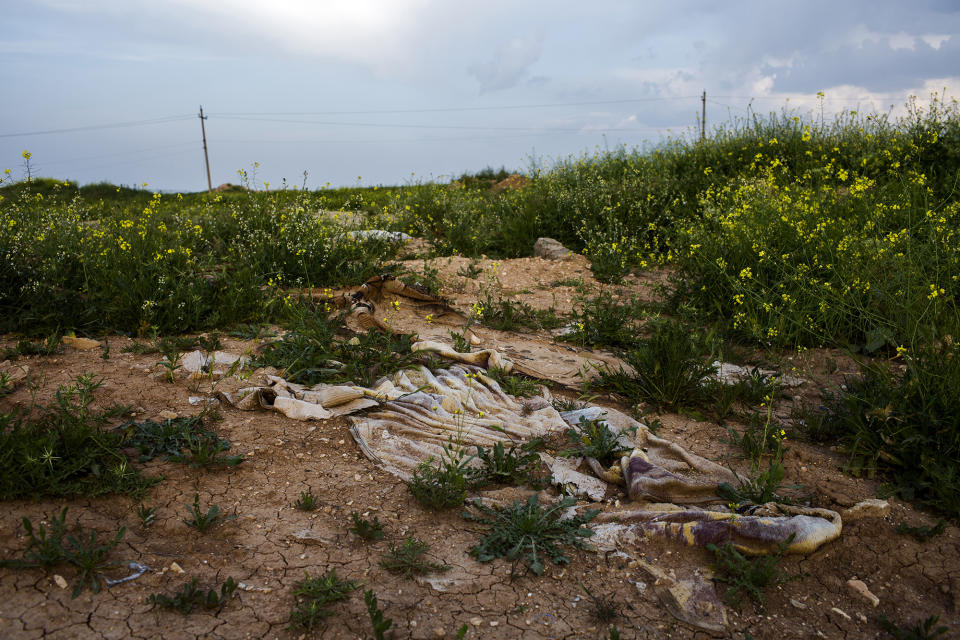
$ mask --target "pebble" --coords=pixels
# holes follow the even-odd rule
[[[178,574],[184,574],[185,572],[183,568],[176,562],[172,562],[170,566],[170,570]]]
[[[478,617],[473,617],[475,618],[471,618],[470,623],[475,626],[481,626],[483,622],[482,618]]]
[[[68,585],[67,581],[59,574],[55,574],[53,577],[53,580],[58,587],[62,589],[66,589]]]
[[[840,615],[847,620],[852,620],[850,616],[845,612],[838,608],[834,607],[830,610]]]
[[[442,627],[438,627],[434,629],[434,635],[439,638],[445,637],[446,633],[444,628]]]
[[[847,587],[853,594],[858,596],[870,603],[873,607],[877,607],[880,601],[878,597],[870,591],[866,584],[862,580],[852,579],[846,582]]]

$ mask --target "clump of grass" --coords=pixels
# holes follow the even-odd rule
[[[468,552],[480,562],[488,562],[503,556],[512,562],[511,577],[515,576],[521,564],[537,575],[542,575],[545,567],[541,553],[555,564],[567,564],[569,560],[562,547],[585,549],[590,548],[585,539],[594,535],[594,531],[584,526],[598,514],[599,510],[589,510],[569,518],[561,518],[568,508],[577,503],[575,498],[567,497],[552,506],[542,507],[535,493],[526,502],[516,501],[511,507],[493,508],[474,500],[473,505],[480,515],[465,510],[463,517],[487,526],[488,530],[484,538]]]
[[[909,535],[919,542],[923,543],[934,537],[938,536],[945,531],[946,525],[946,520],[940,519],[934,526],[925,526],[913,527],[903,523],[898,524],[896,528],[897,532],[901,534]]]
[[[518,397],[530,397],[538,394],[540,390],[540,382],[531,378],[516,374],[509,373],[495,367],[493,367],[487,370],[486,375],[497,382],[505,393]]]
[[[730,428],[731,441],[741,446],[749,460],[749,473],[745,478],[734,472],[739,481],[739,486],[734,487],[728,483],[720,483],[717,494],[732,504],[764,504],[771,501],[789,503],[790,499],[779,494],[786,472],[782,462],[784,453],[789,449],[784,446],[787,438],[786,431],[773,423],[772,405],[768,405],[766,415],[761,427],[756,426],[758,419],[752,420],[750,427],[739,435]],[[762,464],[766,457],[766,465]]]
[[[370,541],[377,541],[384,538],[384,533],[382,524],[375,516],[372,522],[361,517],[358,512],[354,511],[351,514],[352,525],[349,529],[365,540]]]
[[[922,620],[917,621],[912,627],[903,627],[892,622],[884,614],[880,618],[880,623],[884,630],[888,633],[896,640],[931,640],[940,636],[950,631],[947,626],[936,626],[939,620],[938,616],[932,615]]]
[[[204,414],[170,419],[159,422],[148,420],[140,423],[129,421],[119,426],[116,430],[127,434],[125,444],[137,448],[141,462],[148,461],[160,456],[172,461],[184,463],[196,468],[235,466],[243,461],[243,456],[225,456],[220,454],[230,449],[230,442],[217,436],[215,432],[204,428]]]
[[[703,379],[713,372],[710,340],[697,334],[693,334],[679,321],[667,320],[653,324],[651,337],[640,340],[637,346],[626,351],[622,356],[633,372],[629,373],[622,366],[619,370],[599,369],[595,386],[609,390],[622,396],[630,403],[649,402],[657,406],[672,409],[698,404],[704,397]]]
[[[97,534],[95,530],[84,531],[78,523],[73,534],[66,525],[66,506],[59,515],[51,516],[49,530],[41,523],[35,530],[31,519],[22,517],[22,523],[28,538],[28,544],[21,560],[0,560],[0,567],[17,568],[41,567],[47,569],[60,564],[70,564],[77,570],[77,577],[72,594],[74,599],[88,587],[94,593],[99,593],[101,588],[102,572],[119,564],[115,561],[108,561],[107,557],[125,535],[125,528],[121,528],[112,539],[104,543],[97,540]]]
[[[444,448],[444,452],[435,467],[432,457],[421,462],[415,469],[407,485],[416,501],[429,509],[440,510],[461,506],[466,498],[467,489],[472,485],[475,472],[467,466],[474,456],[467,456],[463,448],[452,441]]]
[[[0,413],[0,501],[25,497],[82,495],[90,497],[113,493],[123,493],[137,498],[158,480],[146,477],[130,465],[123,451],[124,439],[121,433],[104,430],[103,426],[125,409],[121,407],[111,407],[98,411],[93,409],[94,392],[103,383],[91,374],[81,374],[72,383],[58,388],[51,404],[34,406],[32,412],[14,413]]]
[[[837,434],[849,457],[847,470],[856,475],[881,475],[889,479],[897,495],[906,500],[916,501],[951,517],[960,516],[960,474],[955,463],[960,454],[960,353],[960,345],[945,343],[940,346],[919,347],[904,355],[905,371],[897,372],[881,361],[864,365],[861,377],[846,380],[846,388],[825,400],[824,430]]]
[[[565,321],[552,308],[544,310],[536,309],[528,304],[521,301],[505,299],[501,295],[496,298],[488,291],[485,298],[473,305],[474,313],[482,324],[498,330],[509,331],[525,328],[537,330],[542,329],[547,330],[557,328],[563,325]]]
[[[216,505],[211,505],[207,511],[203,512],[199,504],[199,494],[195,493],[194,499],[192,505],[188,505],[188,513],[191,517],[188,519],[182,519],[184,523],[200,532],[204,532],[212,527],[222,523],[236,518],[235,514],[224,516],[220,513],[220,508]]]
[[[194,578],[189,582],[184,584],[172,597],[161,593],[151,594],[146,601],[156,607],[173,610],[188,616],[197,606],[208,610],[219,609],[223,607],[236,591],[238,584],[232,577],[228,577],[226,581],[221,585],[219,593],[212,588],[205,592],[197,586],[198,579]]]
[[[146,528],[152,525],[155,521],[158,508],[156,507],[149,507],[143,503],[137,504],[136,512],[140,520],[141,528]]]
[[[489,450],[477,445],[476,457],[483,465],[476,473],[478,477],[472,483],[474,487],[490,484],[514,486],[526,484],[538,489],[544,485],[544,479],[538,475],[542,463],[536,451],[544,445],[543,441],[539,438],[520,445],[514,444],[507,450],[501,442],[496,443]]]
[[[61,349],[62,336],[58,330],[49,335],[46,339],[41,342],[37,343],[27,340],[19,340],[14,347],[3,350],[0,354],[0,361],[16,358],[20,356],[26,356],[35,355],[48,356],[58,353]]]
[[[785,543],[781,544],[774,553],[749,559],[744,556],[729,542],[721,546],[710,544],[705,546],[714,556],[713,567],[716,573],[714,580],[728,584],[725,597],[730,604],[737,607],[741,605],[744,596],[748,597],[761,607],[765,604],[765,592],[767,588],[793,580],[800,576],[791,576],[783,573],[779,566],[784,549],[793,541],[794,535],[792,533]]]
[[[309,487],[307,491],[301,491],[300,496],[294,504],[295,508],[301,511],[312,511],[318,508],[319,504],[319,500]]]
[[[424,557],[430,548],[428,544],[414,537],[406,537],[401,546],[390,545],[389,550],[381,556],[380,566],[392,573],[398,574],[407,579],[433,572],[442,572],[451,569],[449,565],[429,561]]]
[[[385,334],[374,331],[358,334],[355,340],[345,341],[334,339],[341,324],[341,318],[331,318],[324,306],[295,305],[292,309],[290,321],[291,329],[282,338],[261,347],[256,366],[273,366],[284,370],[286,380],[311,385],[323,382],[334,383],[351,382],[370,387],[377,379],[418,363],[419,356],[411,352],[412,336],[408,334]]]
[[[333,603],[346,600],[351,592],[359,588],[359,584],[353,581],[341,579],[337,574],[335,569],[331,569],[325,574],[313,578],[307,573],[304,579],[295,583],[293,593],[296,600],[296,605],[290,615],[290,629],[303,629],[310,631],[322,625],[324,620],[333,614],[329,607]]]
[[[578,581],[579,586],[589,599],[591,604],[590,616],[593,621],[600,623],[609,623],[616,619],[620,614],[621,605],[610,595],[605,595],[597,596],[590,592],[582,583]]]
[[[449,333],[453,343],[454,350],[459,353],[470,353],[472,348],[470,341],[466,336],[466,327],[462,332],[458,333],[459,332],[450,331]]]
[[[597,295],[591,298],[584,296],[579,299],[579,304],[570,317],[572,330],[568,334],[557,336],[559,340],[571,342],[583,347],[603,347],[619,349],[629,349],[637,343],[637,324],[643,315],[638,303],[634,301],[625,304],[618,300],[607,290],[601,289]]]
[[[632,448],[623,446],[619,441],[619,434],[610,429],[606,422],[601,418],[590,420],[581,415],[578,425],[567,430],[566,435],[573,444],[573,448],[560,451],[558,455],[565,457],[571,457],[578,456],[595,458],[603,467],[608,467],[618,460],[625,453],[629,453]]]
[[[379,608],[378,601],[372,590],[364,590],[364,598],[373,629],[374,636],[374,640],[385,640],[385,633],[392,625],[392,619],[384,617],[383,611]]]

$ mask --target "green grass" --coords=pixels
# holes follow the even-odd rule
[[[307,572],[304,579],[295,583],[293,591],[296,604],[290,615],[289,629],[303,629],[309,631],[323,626],[326,618],[332,616],[334,612],[329,608],[332,603],[346,600],[353,591],[359,588],[359,584],[351,580],[344,580],[337,575],[336,569],[330,569],[327,573],[313,578]]]
[[[380,566],[391,573],[400,575],[408,579],[429,573],[446,571],[450,569],[449,565],[429,561],[425,557],[431,546],[416,538],[407,536],[400,546],[390,544],[388,551],[381,555]]]
[[[229,600],[237,589],[238,584],[232,577],[228,577],[226,581],[221,585],[219,593],[213,589],[205,591],[197,586],[197,579],[193,578],[190,582],[186,583],[172,596],[159,593],[150,595],[146,601],[153,606],[176,611],[184,615],[188,615],[197,607],[209,610],[222,608]]]
[[[103,428],[127,408],[116,406],[99,410],[93,409],[94,393],[103,382],[89,373],[77,377],[72,384],[59,386],[51,403],[44,405],[36,404],[31,411],[0,413],[0,500],[47,496],[95,496],[117,493],[140,497],[158,480],[144,476],[130,463],[123,451],[125,439],[121,433]]]
[[[740,607],[744,597],[748,597],[761,608],[765,603],[765,593],[768,588],[787,582],[799,576],[791,576],[784,573],[780,567],[783,550],[792,541],[794,533],[775,553],[747,559],[729,543],[719,546],[710,543],[706,547],[714,556],[715,580],[727,584],[727,589],[724,597],[732,606]]]
[[[72,565],[77,572],[72,597],[76,599],[87,587],[95,594],[101,590],[102,572],[122,563],[107,559],[111,552],[119,543],[125,534],[125,528],[120,528],[111,540],[98,541],[96,530],[84,531],[79,523],[72,529],[66,525],[66,506],[60,514],[51,516],[49,530],[42,523],[35,529],[31,519],[22,517],[23,527],[28,539],[27,547],[21,559],[0,559],[0,567],[13,568],[27,568],[40,567],[46,570],[62,564]]]
[[[217,505],[211,505],[205,513],[200,507],[199,502],[199,494],[195,493],[192,505],[187,504],[189,518],[183,520],[184,523],[200,532],[204,532],[213,527],[236,518],[235,514],[224,516]]]

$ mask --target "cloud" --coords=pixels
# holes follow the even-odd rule
[[[542,36],[535,34],[529,34],[522,38],[515,38],[500,46],[488,62],[476,63],[468,67],[468,72],[480,82],[481,93],[512,88],[528,75],[530,67],[539,60],[541,54]]]

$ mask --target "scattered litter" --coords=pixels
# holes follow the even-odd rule
[[[245,365],[248,359],[243,355],[221,351],[215,351],[211,353],[196,350],[184,355],[180,361],[181,366],[194,377],[202,377],[211,376],[215,378],[222,377],[232,370],[235,370]]]
[[[843,519],[849,521],[853,521],[865,518],[883,518],[889,515],[890,511],[890,504],[887,500],[873,499],[869,499],[860,502],[842,512]]]
[[[61,341],[63,345],[74,349],[86,351],[98,348],[102,345],[99,341],[87,338],[71,336],[67,335],[62,337]]]
[[[188,399],[189,404],[194,406],[203,405],[211,406],[219,404],[220,402],[219,398],[213,397],[190,396]]]
[[[786,375],[782,376],[771,370],[756,368],[749,368],[729,363],[715,361],[711,364],[715,371],[712,377],[726,385],[732,385],[751,378],[755,373],[766,379],[775,379],[778,388],[788,388],[800,386],[804,383],[803,379],[793,376]]]
[[[242,591],[253,592],[270,593],[274,590],[270,587],[258,587],[241,582],[237,585]]]
[[[697,629],[714,634],[726,634],[727,620],[726,611],[719,598],[711,581],[705,579],[696,571],[686,579],[672,576],[661,569],[642,559],[635,558],[636,566],[644,571],[652,583],[653,591],[670,614],[679,620]]]
[[[364,240],[366,239],[383,240],[395,243],[406,243],[412,241],[413,237],[403,232],[380,230],[375,229],[373,230],[363,230],[347,231],[344,235],[351,238]]]
[[[576,470],[582,458],[567,458],[559,457],[555,458],[545,453],[539,453],[541,460],[550,468],[552,484],[568,489],[568,492],[574,495],[587,497],[596,502],[602,501],[608,488],[605,482],[593,476],[582,473]]]
[[[143,575],[146,571],[152,571],[152,569],[146,565],[136,562],[128,562],[127,567],[135,571],[133,573],[123,578],[117,579],[104,578],[105,584],[109,587],[136,579]],[[171,568],[175,565],[179,568],[174,562]],[[182,574],[182,569],[178,572]]]
[[[334,538],[328,535],[324,535],[319,532],[312,529],[302,529],[290,534],[290,537],[296,542],[307,545],[329,545],[335,542]]]

